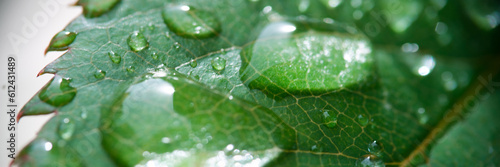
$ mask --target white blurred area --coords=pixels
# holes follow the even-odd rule
[[[80,6],[74,6],[77,0],[0,0],[0,40],[1,66],[0,100],[0,104],[2,109],[0,115],[0,166],[8,166],[12,160],[7,157],[8,150],[6,150],[8,137],[9,133],[7,129],[8,120],[6,112],[7,97],[6,88],[6,71],[7,67],[6,62],[8,56],[13,55],[18,58],[16,60],[17,65],[16,72],[16,89],[17,93],[16,97],[17,109],[19,111],[35,93],[43,87],[53,76],[48,74],[37,77],[38,72],[48,64],[65,52],[50,52],[44,57],[44,51],[48,45],[52,37],[61,30],[74,19],[81,14],[82,10]],[[16,154],[18,154],[30,141],[34,139],[37,133],[41,128],[54,114],[40,116],[28,116],[21,119],[18,124],[16,130]],[[20,37],[18,41],[13,41],[12,36]],[[31,27],[33,31],[28,31],[27,24]]]

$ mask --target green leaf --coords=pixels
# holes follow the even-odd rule
[[[397,20],[387,20],[388,27],[373,35],[365,26],[380,20],[368,16],[370,12],[387,9],[393,1],[375,2],[342,1],[337,4],[329,1],[256,1],[238,0],[169,2],[157,0],[140,1],[132,0],[96,2],[83,0],[78,3],[84,6],[84,14],[73,21],[64,31],[78,33],[72,42],[64,42],[69,51],[47,66],[41,73],[55,73],[56,77],[22,109],[22,115],[57,113],[42,129],[35,140],[20,152],[14,163],[21,166],[136,166],[156,165],[189,166],[234,166],[238,164],[262,166],[379,166],[430,164],[436,166],[453,163],[442,157],[449,146],[433,141],[449,141],[439,136],[456,136],[455,129],[482,128],[481,136],[495,136],[497,124],[456,123],[462,113],[470,113],[472,121],[476,112],[452,108],[476,92],[476,85],[483,83],[483,87],[493,80],[476,79],[482,72],[497,73],[495,59],[482,54],[499,52],[491,49],[490,45],[477,46],[481,51],[470,57],[466,46],[492,41],[497,29],[484,31],[475,26],[464,30],[478,30],[477,41],[470,41],[460,28],[471,22],[466,15],[451,15],[462,12],[456,6],[438,2],[400,1],[404,7],[412,10],[390,14]],[[482,154],[476,158],[464,158],[460,160],[497,165]],[[422,11],[427,9],[441,11],[427,21]],[[446,27],[445,33],[440,20],[465,20]],[[447,45],[438,44],[443,33],[454,39],[442,39]],[[456,148],[480,149],[479,145]],[[422,10],[409,7],[418,2]],[[60,38],[54,38],[52,43],[57,43]],[[493,153],[497,145],[492,143]]]

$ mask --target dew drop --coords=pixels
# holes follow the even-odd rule
[[[134,31],[129,37],[127,41],[127,42],[129,46],[133,51],[138,52],[143,50],[149,46],[149,44],[147,40],[141,32],[137,31]]]
[[[151,23],[148,25],[148,29],[150,30],[154,30],[155,29],[155,25]]]
[[[75,123],[69,118],[65,118],[63,119],[62,119],[59,125],[58,129],[58,133],[61,138],[65,140],[69,140],[72,136],[74,132],[75,128]]]
[[[88,116],[88,114],[86,110],[82,110],[82,111],[80,115],[80,116],[82,119],[86,119]]]
[[[207,38],[217,36],[221,30],[221,26],[219,21],[213,13],[203,10],[196,9],[191,6],[183,5],[177,6],[170,6],[163,9],[162,14],[163,19],[168,28],[176,34],[183,37],[195,38],[199,39],[203,38]]]
[[[358,123],[362,126],[366,126],[367,125],[369,121],[367,117],[365,115],[361,114],[359,115],[358,115],[357,119]]]
[[[63,78],[57,75],[51,80],[50,84],[46,85],[41,91],[39,95],[39,98],[46,103],[50,104],[50,105],[58,107],[63,106],[71,102],[75,96],[77,92],[76,88],[71,87],[70,85],[71,79]]]
[[[380,155],[381,152],[383,148],[381,144],[375,140],[376,141],[371,142],[368,146],[368,151],[373,154],[376,155]]]
[[[154,51],[151,55],[151,57],[155,60],[159,59],[158,58],[158,54],[155,52]]]
[[[112,51],[108,52],[108,55],[111,61],[115,64],[119,64],[121,61],[121,56],[117,55]]]
[[[70,44],[74,41],[77,35],[75,32],[64,31],[60,31],[62,32],[57,33],[52,39],[46,51],[57,51],[66,50]]]
[[[222,58],[217,57],[213,59],[212,59],[211,63],[214,70],[219,71],[221,71],[225,69],[226,64],[226,60]]]
[[[383,160],[378,157],[374,155],[365,155],[363,156],[357,160],[356,165],[358,167],[385,167]]]
[[[426,113],[424,108],[419,108],[417,111],[419,123],[422,124],[426,124],[428,122],[429,118],[429,117]]]
[[[332,128],[336,126],[337,122],[337,114],[330,110],[326,110],[323,112],[323,116],[324,122],[327,127]]]
[[[102,79],[106,76],[106,72],[101,70],[97,70],[94,74],[94,77],[97,79]]]
[[[180,44],[177,42],[175,42],[174,45],[175,45],[175,49],[179,49],[180,48]]]
[[[196,60],[191,60],[190,65],[192,68],[198,67],[197,66],[198,64]]]
[[[127,69],[127,72],[131,73],[135,72],[135,67],[134,66],[131,66],[127,67],[126,71]]]

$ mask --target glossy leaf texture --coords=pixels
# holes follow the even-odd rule
[[[21,166],[318,166],[415,166],[419,165],[446,166],[451,164],[481,162],[485,165],[498,165],[498,125],[492,122],[498,93],[490,92],[490,98],[481,98],[478,111],[469,111],[466,106],[471,105],[470,97],[478,97],[482,90],[494,90],[499,86],[494,77],[498,70],[498,51],[492,45],[498,38],[499,31],[495,24],[485,24],[485,14],[472,16],[462,11],[480,11],[482,6],[466,7],[462,4],[438,0],[420,1],[302,0],[282,1],[250,0],[190,1],[132,0],[82,1],[85,13],[66,27],[64,32],[72,32],[70,41],[57,35],[50,44],[63,43],[66,53],[44,68],[41,72],[55,74],[55,78],[23,107],[21,116],[51,113],[57,111],[55,116],[46,124],[33,142],[23,149],[14,163]],[[450,151],[465,157],[458,160],[448,160]],[[449,148],[457,145],[449,143],[462,143],[463,147]],[[478,124],[479,120],[485,120],[492,123]],[[473,145],[476,138],[484,143]],[[468,151],[476,154],[458,154]]]

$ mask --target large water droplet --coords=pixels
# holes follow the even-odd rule
[[[212,58],[211,64],[214,70],[219,71],[221,71],[225,69],[226,64],[226,60],[222,58],[217,57],[213,59]]]
[[[361,126],[365,126],[367,125],[369,121],[368,116],[367,118],[364,114],[360,114],[359,116],[358,114],[357,121]]]
[[[94,74],[94,77],[97,79],[102,79],[106,76],[106,72],[101,70],[97,70]]]
[[[50,84],[46,85],[41,91],[39,94],[39,98],[43,101],[53,106],[54,106],[58,107],[63,106],[71,102],[75,96],[77,92],[76,88],[71,87],[70,85],[71,79],[63,78],[57,75],[51,80]]]
[[[357,160],[356,165],[358,167],[385,167],[383,160],[378,157],[374,155],[365,155],[363,156]]]
[[[141,51],[149,46],[149,44],[147,40],[141,32],[137,31],[134,31],[129,37],[127,41],[129,46],[133,51],[137,52]]]
[[[65,140],[69,140],[72,136],[75,130],[75,125],[74,121],[73,121],[69,118],[66,118],[62,119],[59,125],[58,129],[58,133],[61,138]]]
[[[76,3],[84,8],[83,9],[84,16],[89,17],[96,17],[100,16],[105,13],[112,9],[120,0],[80,0]]]
[[[111,61],[115,64],[119,64],[121,61],[121,56],[117,55],[112,51],[108,52],[108,55]]]
[[[311,22],[282,22],[273,22],[263,29],[258,38],[252,45],[247,45],[241,52],[242,66],[240,70],[240,76],[245,85],[253,89],[258,89],[262,90],[267,94],[269,93],[275,95],[287,93],[294,94],[320,94],[341,88],[354,86],[358,84],[365,83],[371,79],[373,63],[373,59],[371,53],[371,45],[368,39],[361,34],[352,34],[358,31],[354,28],[339,23]]]
[[[325,110],[323,113],[323,118],[324,122],[327,127],[332,128],[336,126],[337,122],[337,114],[330,110]]]
[[[77,35],[75,32],[63,31],[61,31],[53,37],[46,51],[55,51],[66,50],[70,44],[74,41]]]
[[[204,38],[213,37],[219,34],[221,30],[221,26],[219,21],[216,17],[216,15],[208,11],[195,9],[191,6],[183,5],[178,6],[170,6],[165,8],[162,12],[162,16],[165,23],[171,31],[180,36],[184,37],[197,38],[197,39]]]

